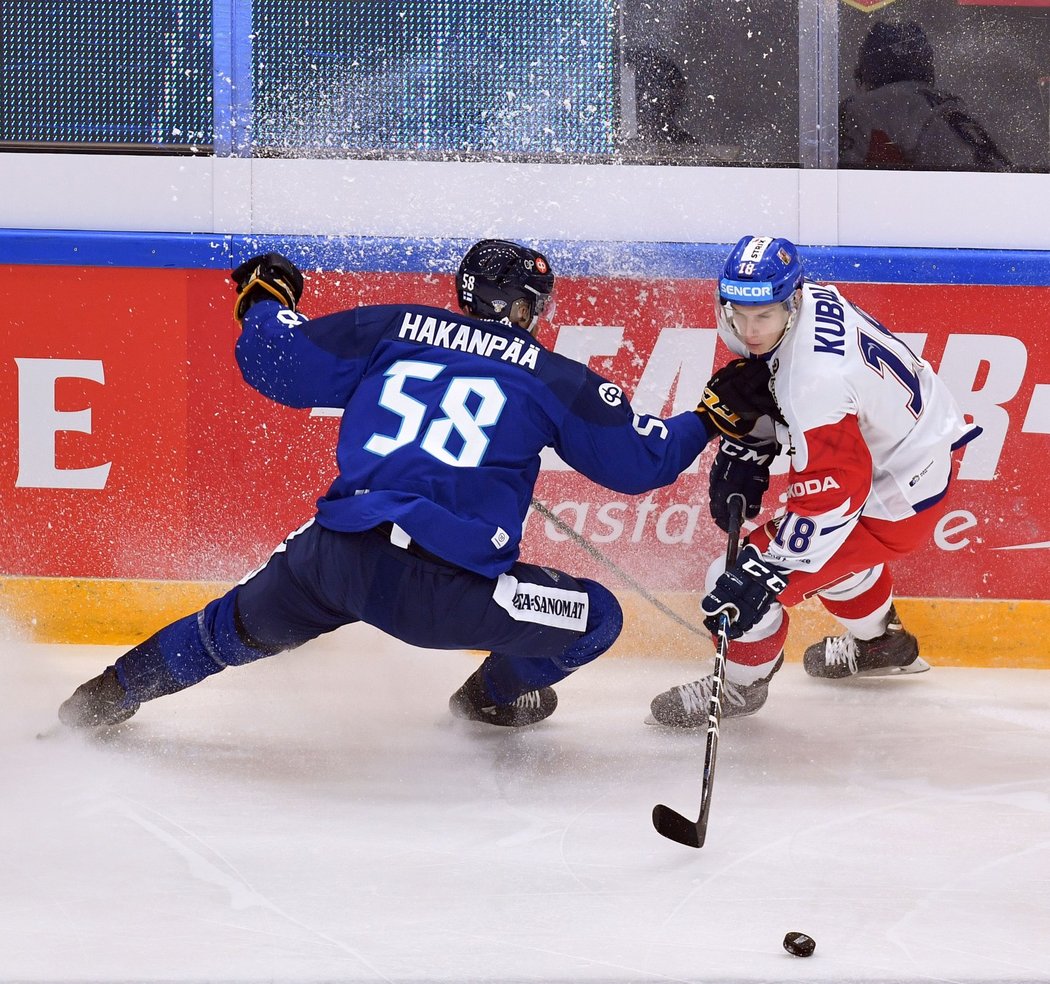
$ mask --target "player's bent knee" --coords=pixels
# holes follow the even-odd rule
[[[622,608],[614,595],[602,584],[586,579],[579,579],[579,584],[586,590],[589,600],[587,632],[555,660],[565,669],[571,671],[595,659],[609,649],[622,632],[623,624]]]

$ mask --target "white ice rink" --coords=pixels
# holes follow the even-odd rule
[[[471,654],[411,651],[364,627],[349,627],[293,653],[218,675],[194,689],[151,703],[109,741],[64,735],[38,740],[61,700],[123,650],[1,642],[0,980],[7,982],[684,982],[1050,982],[1050,671],[941,669],[909,679],[821,683],[790,663],[776,679],[766,708],[754,718],[724,724],[708,842],[699,852],[662,839],[651,827],[650,811],[657,801],[696,817],[704,735],[673,734],[642,724],[652,694],[698,674],[687,660],[602,659],[560,686],[561,706],[550,720],[520,733],[454,721],[447,714],[447,698],[477,663]],[[780,940],[793,929],[813,935],[818,949],[808,961],[787,955]]]

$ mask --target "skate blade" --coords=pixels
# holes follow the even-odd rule
[[[867,678],[886,676],[908,675],[925,672],[931,669],[931,665],[921,657],[917,657],[912,663],[902,667],[891,667],[860,671],[855,676]]]
[[[695,725],[689,724],[671,724],[659,721],[650,713],[644,720],[644,724],[649,726],[661,728],[666,731],[679,733],[698,732],[706,734],[709,726],[709,721],[705,718],[703,722]]]

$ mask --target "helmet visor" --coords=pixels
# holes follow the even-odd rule
[[[717,326],[724,340],[733,339],[739,341],[746,351],[754,355],[771,351],[779,345],[785,335],[796,323],[800,309],[794,294],[787,301],[740,304],[727,300],[722,292],[721,283],[714,293],[714,302]],[[753,318],[752,309],[769,305],[783,309],[782,320],[778,317],[780,324],[774,325],[768,321],[764,322],[768,327],[763,327],[761,322],[748,325],[749,319]],[[775,332],[775,339],[769,334],[770,328]],[[742,325],[736,324],[739,316],[742,320]]]
[[[715,288],[713,297],[716,316],[716,322],[719,329],[734,336],[739,337],[733,321],[733,304],[722,297],[720,286]]]

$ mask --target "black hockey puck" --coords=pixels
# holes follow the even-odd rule
[[[809,957],[814,953],[816,946],[815,940],[806,934],[797,932],[790,932],[784,937],[783,944],[785,950],[792,955],[800,957]]]

